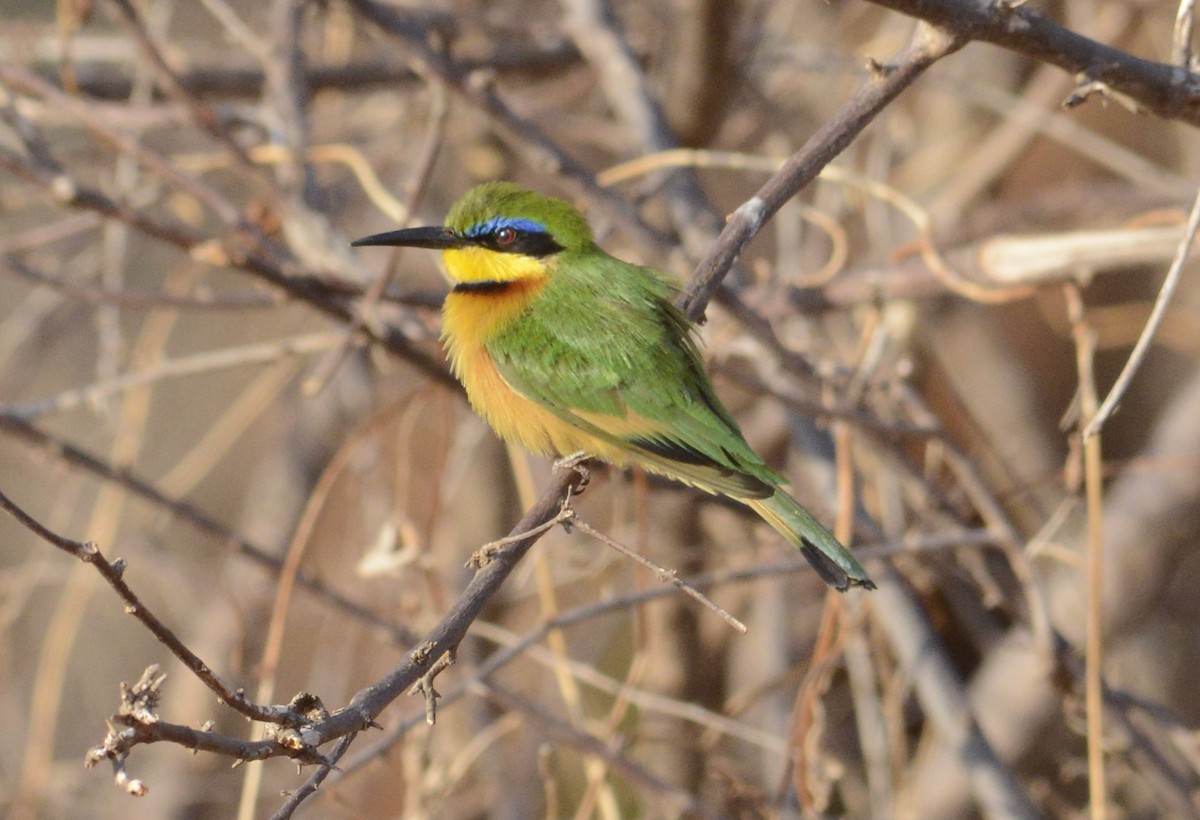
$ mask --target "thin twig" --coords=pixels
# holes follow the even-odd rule
[[[239,225],[243,220],[239,209],[214,187],[187,173],[177,164],[172,162],[123,129],[116,126],[86,103],[61,91],[31,71],[15,65],[0,63],[0,81],[17,91],[34,96],[62,111],[70,113],[74,119],[121,154],[130,158],[165,182],[189,193],[205,204],[228,226]]]
[[[297,790],[288,796],[287,800],[272,814],[270,820],[289,820],[304,801],[310,797],[315,792],[328,776],[336,770],[336,764],[347,751],[357,736],[357,733],[350,733],[343,737],[326,757],[326,762],[321,763],[315,773]]]
[[[460,62],[468,72],[481,71],[495,72],[498,76],[525,75],[544,77],[548,73],[560,72],[580,63],[580,56],[574,45],[547,32],[549,39],[527,44],[515,42],[490,34],[488,40],[495,40],[490,50],[476,56],[464,55]],[[307,85],[314,94],[323,91],[357,92],[384,89],[393,92],[422,81],[422,77],[406,61],[385,55],[377,57],[366,56],[342,62],[311,65],[306,68]],[[242,98],[260,99],[265,81],[262,69],[238,66],[215,60],[205,61],[205,55],[196,55],[177,75],[181,86],[196,97],[232,101]],[[127,101],[133,84],[123,63],[81,58],[75,62],[79,69],[77,87],[80,95],[99,101]],[[49,76],[44,60],[36,60],[35,65],[39,73],[54,81],[59,78]],[[247,52],[255,55],[258,51],[245,45]],[[206,0],[206,5],[213,5],[214,0]]]
[[[95,304],[112,304],[127,309],[152,310],[166,308],[177,310],[220,311],[260,310],[281,307],[284,299],[269,294],[253,293],[240,296],[177,296],[165,293],[139,292],[127,289],[116,289],[92,286],[79,282],[57,278],[36,269],[12,254],[2,254],[0,258],[0,265],[20,277],[55,290],[71,298]]]
[[[814,796],[809,786],[810,772],[818,766],[808,753],[814,745],[812,735],[820,732],[822,710],[821,699],[831,686],[833,674],[840,660],[842,651],[840,630],[842,602],[834,591],[826,591],[821,616],[804,676],[795,693],[787,734],[792,751],[791,770],[792,786],[806,815],[822,814],[827,807],[823,805],[815,805]],[[786,793],[785,785],[787,772],[786,768],[782,773],[775,803],[779,804]]]
[[[431,83],[431,107],[428,127],[418,158],[404,188],[404,197],[399,203],[400,209],[389,209],[389,216],[402,225],[408,224],[412,215],[420,207],[444,134],[445,121],[449,110],[444,86],[436,80]],[[342,344],[323,359],[302,384],[302,390],[307,396],[317,395],[350,351],[361,330],[369,325],[377,335],[383,326],[377,315],[378,307],[384,293],[393,279],[397,269],[394,264],[390,264],[369,286],[357,307],[353,321],[344,331]],[[397,259],[402,249],[396,248],[391,256],[393,261]]]
[[[251,719],[304,727],[303,739],[285,748],[275,741],[250,742],[238,747],[240,759],[259,759],[283,754],[308,758],[320,744],[358,732],[364,727],[375,725],[374,715],[428,673],[429,658],[444,654],[458,644],[467,629],[518,562],[538,538],[527,533],[561,512],[563,505],[582,480],[580,474],[571,469],[561,471],[537,505],[529,511],[513,532],[521,538],[494,556],[492,561],[479,571],[442,622],[419,647],[381,680],[359,692],[346,708],[317,723],[310,723],[287,707],[263,707],[248,703],[240,691],[232,691],[142,604],[121,578],[123,562],[109,563],[93,545],[76,542],[53,533],[0,493],[0,506],[42,538],[85,562],[92,563],[127,604],[127,609],[148,627],[179,659],[226,702]],[[149,732],[128,740],[137,743],[184,739],[192,748],[205,748],[214,741],[224,746],[218,735],[205,741],[204,734],[154,721]]]
[[[1192,71],[1192,40],[1196,19],[1196,7],[1195,0],[1180,0],[1180,9],[1175,14],[1175,34],[1171,42],[1171,61],[1186,71]]]
[[[668,582],[716,614],[737,631],[744,633],[748,631],[746,625],[677,575],[676,571],[663,568],[589,525],[574,515],[570,520],[570,526],[597,540],[654,572],[657,579],[661,582]]]
[[[528,530],[520,532],[489,542],[473,552],[465,565],[469,569],[480,569],[488,564],[506,547],[520,543],[525,539],[531,536],[538,536],[566,521],[574,520],[574,512],[568,505],[564,504],[557,514],[552,518]]]
[[[37,449],[39,453],[101,479],[115,483],[135,496],[170,514],[198,532],[217,541],[272,572],[279,573],[282,561],[271,552],[206,514],[192,503],[163,493],[156,486],[127,470],[118,468],[90,453],[63,440],[42,431],[25,420],[0,413],[0,430]],[[331,588],[327,583],[308,573],[301,573],[298,579],[299,584],[317,597],[353,618],[384,631],[395,641],[405,643],[410,642],[415,638],[407,629],[373,612],[361,604]]]
[[[147,608],[124,580],[126,565],[122,559],[109,562],[94,544],[75,541],[51,531],[0,492],[0,506],[21,524],[43,540],[85,563],[92,564],[125,603],[126,612],[136,618],[194,674],[222,700],[240,713],[254,720],[285,724],[298,721],[299,717],[283,706],[262,706],[249,702],[241,691],[231,689],[160,620]]]
[[[396,7],[372,0],[348,0],[349,4],[363,17],[402,43],[411,59],[423,75],[439,78],[449,90],[490,117],[497,127],[497,133],[537,169],[546,174],[558,175],[574,189],[621,222],[633,236],[649,245],[664,246],[667,240],[643,222],[627,201],[616,193],[598,185],[592,170],[565,150],[532,120],[519,114],[498,94],[489,78],[471,68],[470,64],[450,58],[428,41],[428,32]]]
[[[415,649],[380,679],[357,693],[346,707],[335,712],[330,718],[311,727],[314,747],[333,739],[376,725],[375,718],[388,705],[429,672],[431,659],[439,658],[459,644],[476,618],[540,536],[527,534],[560,513],[566,500],[579,489],[583,476],[572,468],[556,471],[553,480],[542,496],[513,529],[513,534],[519,539],[494,555],[492,560],[477,572],[440,622]]]
[[[1107,796],[1104,755],[1102,676],[1103,644],[1102,638],[1103,618],[1104,523],[1103,514],[1103,468],[1100,436],[1084,437],[1085,488],[1087,504],[1087,606],[1085,686],[1089,804],[1091,820],[1103,820],[1107,815]],[[1095,333],[1086,322],[1082,297],[1077,287],[1069,285],[1064,288],[1069,319],[1075,341],[1080,403],[1080,424],[1089,427],[1097,412],[1097,393],[1094,377]]]
[[[682,307],[693,320],[699,318],[731,266],[757,232],[783,204],[808,184],[889,104],[905,89],[914,82],[936,61],[960,48],[965,42],[959,37],[928,25],[920,25],[910,44],[886,71],[874,72],[869,80],[834,116],[830,117],[758,192],[734,211],[709,253],[696,269],[682,301]]]
[[[324,332],[277,341],[217,350],[161,362],[150,368],[123,374],[98,383],[66,391],[50,398],[14,405],[0,405],[0,414],[27,420],[51,413],[60,413],[90,404],[97,404],[107,397],[164,380],[248,365],[274,363],[289,356],[306,355],[330,349],[340,343],[342,337],[339,333]]]
[[[493,623],[478,620],[473,628],[472,636],[494,643],[504,651],[520,646],[520,657],[528,658],[547,668],[554,668],[556,664],[564,664],[578,681],[598,691],[614,697],[622,696],[644,711],[673,716],[719,735],[729,736],[774,754],[784,755],[787,750],[784,740],[772,731],[745,723],[707,708],[700,704],[664,695],[646,689],[633,687],[626,681],[618,680],[597,670],[592,664],[572,659],[563,660],[535,642],[529,642],[529,635],[519,635]],[[472,674],[472,680],[483,680],[476,669]]]
[[[604,762],[609,767],[617,771],[630,783],[649,789],[664,801],[660,808],[665,816],[706,816],[701,810],[696,798],[692,793],[657,776],[648,768],[632,761],[619,750],[562,720],[549,714],[540,705],[521,696],[507,688],[492,683],[482,693],[485,698],[506,708],[520,711],[553,737],[571,745]]]
[[[187,107],[197,124],[218,142],[222,144],[239,163],[247,168],[252,168],[253,164],[245,153],[244,149],[234,141],[221,124],[212,109],[194,97],[182,83],[178,75],[169,65],[147,31],[139,12],[130,0],[108,0],[109,4],[116,7],[118,14],[144,55],[154,67],[168,92]]]
[[[1113,386],[1096,412],[1090,419],[1082,433],[1085,443],[1098,435],[1103,426],[1114,411],[1143,362],[1156,334],[1164,319],[1171,299],[1182,277],[1182,272],[1200,225],[1200,190],[1195,199],[1178,249],[1157,296],[1151,313],[1126,363]]]
[[[625,611],[677,593],[673,587],[655,586],[590,604],[565,612],[523,636],[516,642],[493,654],[477,668],[472,678],[443,693],[440,702],[444,707],[465,696],[473,679],[485,681],[541,641],[553,630],[559,630],[617,612]],[[972,530],[958,533],[929,535],[914,539],[906,538],[857,548],[855,552],[866,559],[965,547],[983,547],[997,544],[996,535],[986,530]],[[813,571],[811,566],[803,557],[733,569],[726,569],[683,578],[689,586],[700,589],[747,582],[757,579]],[[409,732],[424,721],[422,717],[404,720],[347,764],[343,769],[348,774],[387,752]]]
[[[880,588],[865,602],[880,613],[874,620],[886,633],[902,667],[913,680],[916,693],[928,718],[954,749],[960,766],[966,770],[979,807],[986,816],[1010,818],[1038,818],[1040,814],[1011,769],[998,755],[979,727],[961,680],[939,635],[932,627],[924,610],[904,580],[886,564],[879,564],[876,577]]]
[[[618,117],[636,134],[642,152],[651,153],[678,148],[678,143],[661,105],[652,92],[652,84],[620,24],[611,0],[562,0],[564,26],[581,52],[598,73],[600,89]],[[695,173],[689,168],[672,173],[666,181],[665,192],[684,247],[695,257],[701,256],[720,227],[719,215],[709,202]]]
[[[425,720],[427,725],[432,726],[436,724],[436,715],[437,701],[441,696],[434,687],[436,677],[455,663],[456,657],[455,648],[451,647],[434,664],[427,673],[418,680],[409,691],[410,695],[422,695],[425,702]]]
[[[252,56],[261,64],[266,64],[272,59],[269,45],[248,26],[224,0],[200,0],[200,5],[224,28],[232,43],[238,44],[248,54]],[[190,88],[184,76],[179,76],[179,82],[185,88]]]
[[[352,321],[354,313],[346,296],[361,292],[356,288],[348,290],[339,282],[323,277],[294,272],[280,265],[277,260],[255,253],[248,252],[232,239],[214,239],[187,226],[161,218],[159,209],[152,214],[127,202],[113,198],[61,171],[40,166],[0,146],[0,167],[40,187],[59,203],[126,222],[147,236],[165,242],[198,258],[249,273],[301,300],[328,316],[342,322]],[[388,325],[374,340],[388,350],[409,361],[437,381],[458,388],[458,384],[441,363],[406,336],[400,326]]]
[[[988,42],[1057,66],[1087,82],[1097,82],[1132,99],[1140,106],[1163,118],[1177,119],[1200,126],[1200,78],[1185,72],[1181,74],[1178,66],[1144,60],[1076,33],[1050,20],[1031,6],[1009,0],[868,0],[873,3],[945,28],[957,37]]]

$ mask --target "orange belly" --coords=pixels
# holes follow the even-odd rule
[[[506,322],[513,320],[539,292],[542,282],[533,279],[501,294],[452,293],[447,296],[443,310],[443,335],[453,371],[464,387],[473,407],[504,440],[518,443],[534,453],[565,455],[584,450],[614,464],[622,465],[628,462],[627,454],[621,449],[571,425],[514,390],[496,369],[484,343]]]
[[[486,349],[480,348],[460,358],[454,370],[463,384],[473,407],[503,440],[518,443],[534,453],[566,455],[583,450],[611,462],[624,463],[623,453],[606,442],[576,428],[512,389],[497,370]]]

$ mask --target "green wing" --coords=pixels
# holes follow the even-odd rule
[[[752,451],[716,395],[702,365],[688,319],[670,303],[671,287],[656,273],[599,253],[561,253],[554,272],[530,310],[497,334],[487,347],[502,377],[516,390],[571,424],[626,450],[633,460],[654,471],[678,478],[706,490],[745,499],[769,497],[782,480]]]

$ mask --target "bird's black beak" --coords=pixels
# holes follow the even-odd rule
[[[401,246],[434,249],[451,249],[464,247],[472,243],[457,235],[448,228],[435,226],[404,229],[376,234],[352,242],[351,246]]]

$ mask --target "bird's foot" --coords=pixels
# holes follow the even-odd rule
[[[554,461],[553,467],[556,472],[562,470],[571,470],[577,473],[579,480],[575,490],[575,494],[582,492],[587,486],[590,481],[590,472],[586,463],[593,457],[585,451],[579,451]]]

